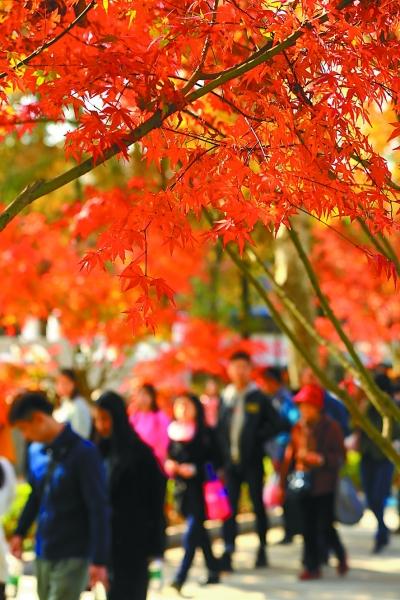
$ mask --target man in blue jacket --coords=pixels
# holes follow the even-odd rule
[[[32,490],[22,513],[16,530],[11,542],[11,550],[15,556],[21,556],[23,539],[36,519],[37,523],[36,545],[38,592],[40,600],[79,600],[80,594],[86,589],[89,573],[91,586],[100,581],[107,587],[107,569],[109,542],[109,513],[104,470],[100,456],[94,445],[75,434],[69,426],[58,423],[52,416],[52,406],[45,395],[40,392],[28,392],[19,396],[12,405],[9,416],[10,423],[19,429],[27,441],[31,442],[28,459],[29,479]]]

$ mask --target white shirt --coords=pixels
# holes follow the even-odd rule
[[[240,440],[245,418],[245,396],[251,391],[258,388],[252,381],[247,387],[240,391],[232,384],[228,385],[222,395],[223,403],[232,409],[232,414],[230,430],[230,442],[231,458],[234,463],[240,463]]]
[[[92,418],[90,408],[84,398],[78,396],[73,399],[64,399],[62,402],[60,407],[55,410],[53,416],[60,423],[69,423],[73,431],[86,440],[90,437],[92,426]]]

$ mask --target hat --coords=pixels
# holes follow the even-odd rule
[[[302,387],[300,391],[295,395],[293,399],[296,404],[306,403],[311,404],[315,406],[321,410],[324,406],[324,390],[320,386],[313,384],[309,384]]]

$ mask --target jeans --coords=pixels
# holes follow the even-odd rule
[[[339,562],[344,562],[346,557],[346,553],[337,531],[334,526],[334,516],[335,494],[331,493],[318,496],[307,495],[300,500],[303,514],[303,524],[304,528],[303,533],[304,546],[303,553],[303,563],[305,568],[309,571],[317,571],[323,562],[328,548],[334,552]]]
[[[385,458],[377,460],[370,457],[364,454],[361,461],[361,473],[362,485],[366,496],[368,507],[376,517],[378,525],[377,526],[376,539],[377,543],[383,544],[388,543],[389,531],[384,521],[384,510],[386,501],[390,494],[394,468],[393,464]]]
[[[231,553],[234,551],[237,532],[236,518],[242,483],[246,482],[248,484],[250,497],[256,518],[256,526],[261,548],[266,546],[266,535],[268,527],[268,521],[263,501],[263,494],[264,472],[262,464],[243,467],[233,465],[228,468],[226,474],[226,483],[233,514],[231,518],[224,522],[223,527],[223,536],[226,552]]]
[[[72,559],[53,560],[37,559],[36,563],[37,583],[37,587],[38,595],[40,600],[79,600],[81,593],[85,590],[88,579],[88,561],[84,559]]]
[[[187,525],[183,540],[184,552],[184,556],[175,578],[177,582],[183,584],[187,577],[188,573],[193,561],[196,549],[200,547],[203,553],[206,566],[209,572],[214,572],[218,570],[217,566],[217,562],[212,550],[210,539],[202,521],[197,515],[188,515],[187,520]]]

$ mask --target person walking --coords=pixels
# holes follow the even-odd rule
[[[56,384],[56,391],[60,398],[61,402],[60,406],[54,411],[54,418],[61,423],[69,423],[73,431],[85,439],[89,439],[92,431],[92,418],[90,408],[88,402],[80,395],[78,387],[78,377],[74,370],[65,368],[61,370],[58,376]]]
[[[260,382],[260,387],[265,393],[271,397],[273,407],[277,410],[280,415],[288,421],[292,426],[298,422],[300,414],[298,408],[293,401],[293,395],[286,386],[283,377],[282,370],[276,367],[268,367],[263,370]],[[284,537],[279,543],[285,545],[292,543],[294,536],[302,532],[302,522],[301,511],[297,499],[288,497],[283,505],[283,515]],[[271,459],[276,473],[279,473],[284,456],[286,447],[290,438],[290,433],[282,433],[266,444],[266,452]]]
[[[232,571],[232,555],[235,549],[236,527],[236,518],[242,482],[247,482],[256,519],[259,544],[254,567],[267,567],[266,538],[268,523],[263,500],[263,490],[264,470],[263,461],[265,444],[281,432],[290,431],[290,424],[273,407],[271,401],[257,386],[252,380],[252,365],[250,356],[245,352],[237,352],[230,357],[228,368],[228,374],[232,383],[223,391],[218,426],[218,433],[221,447],[224,452],[224,470],[228,492],[234,515],[223,524],[223,536],[225,547],[221,562],[224,570]]]
[[[108,600],[146,600],[148,586],[148,567],[150,558],[162,556],[164,540],[163,502],[164,498],[165,479],[151,450],[132,429],[129,422],[124,401],[120,395],[111,391],[103,392],[96,402],[94,412],[94,422],[98,446],[106,466],[110,502],[112,514],[111,525],[112,532],[109,571],[109,589],[107,595]]]
[[[368,507],[374,515],[377,521],[377,528],[372,553],[379,554],[390,543],[390,532],[384,520],[384,514],[386,502],[390,494],[394,471],[394,465],[370,439],[364,431],[360,430],[361,476],[362,485],[366,498]],[[376,408],[367,402],[364,402],[364,410],[369,421],[381,432],[384,421]],[[385,374],[377,373],[374,378],[378,387],[391,396],[393,391],[391,381]],[[399,425],[394,423],[393,440],[400,438]]]
[[[164,412],[158,409],[157,400],[157,392],[155,388],[152,384],[144,384],[138,391],[135,404],[135,410],[130,414],[129,419],[131,425],[140,438],[151,447],[162,468],[163,468],[166,459],[169,440],[168,437],[168,428],[170,420]]]
[[[217,427],[220,407],[221,399],[220,395],[217,381],[213,378],[208,378],[205,384],[204,391],[200,396],[200,400],[203,406],[204,411],[205,419],[207,426],[214,429]]]
[[[169,439],[168,458],[165,465],[167,474],[175,480],[175,495],[178,507],[181,513],[186,519],[186,531],[184,535],[184,556],[171,585],[176,590],[180,592],[186,580],[195,555],[196,548],[201,547],[209,574],[204,584],[215,584],[219,582],[219,564],[213,553],[210,540],[204,525],[206,516],[203,489],[206,473],[206,465],[211,461],[217,468],[220,462],[218,454],[218,449],[212,431],[205,426],[203,408],[199,399],[190,393],[185,393],[176,398],[173,405],[174,419],[168,429]]]
[[[339,424],[324,413],[324,395],[321,386],[306,385],[294,397],[294,402],[298,405],[300,412],[300,420],[293,428],[290,441],[286,449],[281,472],[282,498],[291,493],[298,495],[303,515],[303,538],[304,542],[303,563],[304,569],[298,577],[303,581],[321,578],[321,570],[327,547],[334,552],[338,560],[337,570],[339,575],[345,575],[348,570],[346,552],[334,525],[335,515],[335,496],[340,469],[345,459],[344,439]],[[293,479],[287,486],[288,476]]]
[[[345,439],[351,435],[350,420],[350,416],[346,407],[340,399],[333,395],[327,390],[321,387],[321,384],[316,375],[310,367],[306,367],[301,374],[301,387],[308,385],[320,386],[323,392],[324,401],[323,412],[326,414],[338,423]]]
[[[36,542],[36,566],[38,595],[40,600],[79,600],[81,592],[86,589],[88,578],[91,586],[99,582],[107,586],[107,568],[109,545],[109,510],[104,469],[97,448],[73,432],[69,424],[64,425],[56,421],[52,415],[53,407],[43,392],[26,392],[16,398],[10,409],[9,420],[12,425],[18,428],[30,444],[28,455],[28,470],[31,492],[20,517],[17,527],[10,543],[10,549],[17,558],[21,558],[23,540],[33,523],[37,521]]]

